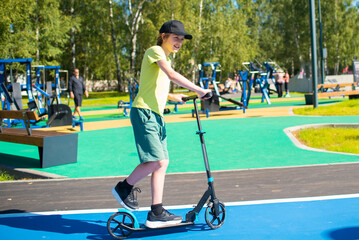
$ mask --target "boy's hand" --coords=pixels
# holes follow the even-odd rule
[[[182,94],[169,94],[169,99],[176,102],[184,103],[186,102],[181,99],[189,96]]]
[[[201,89],[203,90],[200,94],[199,92],[199,97],[202,99],[207,99],[211,97],[207,97],[203,98],[206,94],[212,92],[212,90],[208,89]]]

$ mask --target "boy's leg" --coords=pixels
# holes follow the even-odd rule
[[[119,203],[124,207],[129,210],[134,210],[138,209],[138,203],[136,198],[134,195],[134,191],[140,191],[133,187],[136,183],[142,179],[150,174],[155,172],[156,180],[156,186],[152,188],[152,197],[155,191],[156,201],[160,200],[162,204],[162,199],[164,183],[164,176],[166,172],[168,164],[168,160],[167,160],[153,161],[139,164],[127,178],[124,182],[119,182],[112,191],[113,194]]]
[[[139,181],[145,177],[149,175],[149,174],[161,169],[161,168],[165,167],[164,171],[164,175],[167,169],[168,163],[168,159],[164,159],[166,160],[155,161],[143,163],[139,164],[127,178],[126,180],[130,185],[134,185]]]
[[[151,179],[152,199],[152,205],[161,204],[162,202],[163,196],[164,184],[166,172],[169,162],[169,160],[167,159],[159,162],[160,166],[160,168],[159,168],[153,172],[152,173]]]

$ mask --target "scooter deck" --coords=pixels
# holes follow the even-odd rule
[[[193,222],[181,222],[181,223],[169,225],[163,227],[155,228],[151,228],[144,226],[146,225],[142,225],[140,226],[146,229],[146,230],[150,230],[163,229],[177,227],[182,227],[191,225],[195,225],[194,224]]]
[[[143,224],[141,224],[139,228],[133,228],[126,226],[122,226],[126,229],[133,231],[144,231],[155,230],[166,229],[170,228],[183,227],[187,226],[194,225],[194,222],[182,222],[178,224],[167,225],[163,227],[153,228],[149,228]]]

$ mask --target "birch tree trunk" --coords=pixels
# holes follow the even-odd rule
[[[75,33],[75,29],[74,25],[71,29],[71,45],[72,61],[72,68],[75,69],[76,67],[76,50]],[[71,11],[70,9],[72,19],[76,18],[75,17],[74,12],[74,0],[71,0]]]
[[[36,64],[39,65],[40,58],[39,43],[39,21],[38,6],[39,8],[38,4],[38,0],[36,0],[36,6],[37,10],[36,15],[36,47],[37,45],[36,52]]]
[[[340,59],[339,52],[339,39],[338,22],[338,15],[337,8],[338,4],[337,0],[335,0],[334,12],[335,24],[334,29],[336,38],[335,41],[335,54],[336,54],[335,58],[334,71],[334,75],[338,75],[339,73],[339,63]]]
[[[119,93],[123,91],[123,87],[121,75],[121,70],[118,56],[117,49],[117,45],[115,32],[113,19],[113,15],[112,0],[109,0],[110,19],[111,29],[111,35],[113,46],[114,55],[116,64],[117,72],[118,89]]]
[[[300,45],[300,41],[295,24],[294,17],[295,19],[295,11],[294,7],[293,0],[290,2],[292,2],[291,7],[292,5],[292,15],[291,13],[292,21],[292,26],[293,36],[295,43],[298,56],[298,58],[300,65],[300,72],[302,72],[304,71],[302,63],[303,59],[303,57],[301,53]],[[293,72],[292,74],[294,74]]]
[[[129,15],[128,17],[125,13],[125,20],[131,36],[131,43],[132,47],[131,56],[131,72],[134,76],[135,74],[136,57],[137,43],[137,38],[139,26],[139,24],[142,19],[142,14],[143,6],[145,2],[145,0],[141,1],[139,4],[135,13],[134,12],[131,1],[129,0],[128,1],[128,7]]]
[[[201,30],[202,20],[203,4],[203,0],[201,0],[200,3],[199,8],[200,6],[199,13],[199,25],[198,27],[199,31],[198,33],[199,37],[196,41],[195,45],[195,49],[197,50],[199,46],[199,44],[201,40]],[[197,64],[198,66],[197,57],[196,54],[192,63],[192,82],[195,83],[196,78]]]

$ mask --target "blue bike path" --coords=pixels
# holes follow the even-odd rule
[[[227,203],[225,224],[217,230],[211,230],[207,225],[204,218],[205,208],[200,212],[198,222],[194,225],[189,227],[150,231],[132,234],[129,239],[207,239],[230,239],[261,240],[265,239],[286,240],[320,239],[331,240],[350,240],[359,238],[359,194],[323,197],[316,197],[293,199],[283,199],[279,200]],[[113,239],[107,231],[106,223],[112,213],[108,211],[93,212],[63,212],[7,214],[0,215],[0,239],[14,240],[19,239],[64,239],[68,240],[75,239]],[[134,213],[140,222],[144,222],[148,211],[139,211]],[[185,215],[189,209],[184,208],[170,210],[176,214]]]

